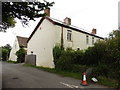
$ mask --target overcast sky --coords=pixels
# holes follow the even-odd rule
[[[90,31],[94,28],[98,29],[97,30],[97,35],[98,35],[102,37],[107,37],[108,34],[113,30],[119,29],[118,28],[118,3],[120,0],[46,0],[50,2],[53,1],[56,3],[51,8],[51,17],[59,20],[63,21],[64,18],[67,17],[71,18],[71,24],[78,27],[82,28],[88,31]],[[5,44],[10,44],[12,47],[16,36],[18,36],[29,37],[29,36],[32,32],[37,24],[39,22],[40,18],[35,21],[37,22],[32,21],[30,22],[29,27],[23,28],[20,22],[17,23],[15,28],[8,29],[7,32],[8,33],[4,33],[0,32],[0,46],[7,45]]]

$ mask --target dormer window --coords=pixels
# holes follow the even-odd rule
[[[68,41],[72,41],[72,31],[71,30],[67,30],[67,39]]]

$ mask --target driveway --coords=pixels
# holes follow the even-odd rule
[[[38,69],[30,67],[24,66],[21,64],[14,64],[10,63],[2,62],[2,88],[79,88],[83,89],[87,88],[91,89],[89,88],[107,88],[107,87],[95,84],[89,84],[88,86],[84,86],[80,85],[81,81],[81,80],[76,79],[68,77],[65,77],[51,73]]]

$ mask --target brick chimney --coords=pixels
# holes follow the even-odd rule
[[[50,16],[50,8],[46,8],[48,9],[44,9],[44,13],[48,15],[46,16]]]
[[[71,19],[67,17],[64,19],[64,23],[68,25],[71,25]]]
[[[93,28],[91,33],[93,34],[97,34],[96,33],[97,30]]]

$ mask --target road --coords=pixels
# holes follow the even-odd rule
[[[80,85],[81,81],[81,80],[76,79],[68,77],[65,77],[51,73],[38,69],[31,67],[24,66],[21,64],[14,64],[10,63],[2,62],[2,88],[79,88],[83,89],[88,88],[107,88],[107,87],[96,84],[89,84],[88,86],[84,86]]]

